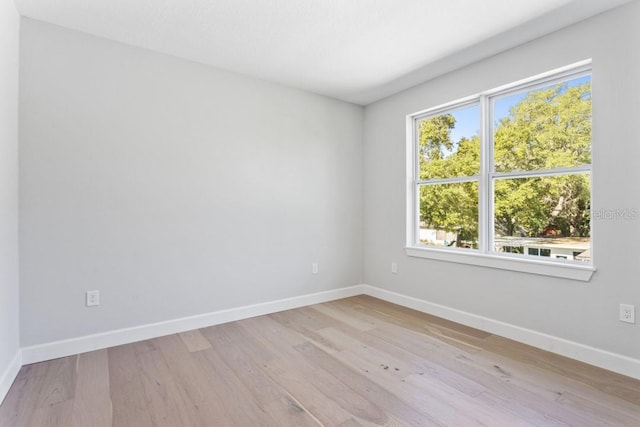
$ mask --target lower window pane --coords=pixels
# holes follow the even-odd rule
[[[420,186],[420,204],[419,233],[418,240],[421,245],[478,249],[478,182],[462,182],[456,183],[425,185]]]
[[[571,175],[508,179],[495,179],[494,184],[494,250],[499,252],[524,254],[529,257],[534,257],[591,262],[590,251],[591,247],[590,234],[590,174],[584,173]]]

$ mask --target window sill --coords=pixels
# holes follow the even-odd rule
[[[425,247],[406,247],[405,250],[408,256],[486,267],[555,277],[588,282],[596,270],[592,265],[582,265],[551,261],[527,260],[515,256],[493,255],[454,249],[433,249]]]

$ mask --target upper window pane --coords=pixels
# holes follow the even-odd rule
[[[537,89],[513,93],[493,99],[493,113],[494,163],[496,172],[529,171],[581,166],[591,164],[591,77],[587,75]]]
[[[416,124],[417,128],[419,165],[419,179],[424,180],[478,175],[480,168],[480,142],[479,138],[480,120],[480,111],[478,103],[470,106],[429,117],[417,120]]]

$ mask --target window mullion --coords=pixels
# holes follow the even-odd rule
[[[583,173],[591,173],[591,165],[589,164],[570,167],[547,169],[523,171],[518,170],[510,172],[493,172],[490,174],[490,178],[495,179],[507,179],[530,178],[550,176],[554,176],[571,175]]]
[[[436,178],[425,180],[420,180],[415,183],[419,186],[424,185],[434,185],[454,183],[471,182],[479,181],[480,176],[476,175],[470,176],[464,176],[448,178]]]
[[[419,185],[417,185],[419,178],[419,148],[417,126],[417,120],[413,117],[408,117],[406,125],[407,127],[407,133],[411,135],[407,140],[407,150],[410,154],[407,160],[407,168],[412,171],[407,183],[407,198],[410,202],[410,209],[407,210],[407,244],[414,246],[418,243],[419,223]]]
[[[482,95],[480,98],[480,112],[481,116],[480,125],[480,137],[481,141],[480,146],[480,176],[478,186],[478,205],[479,242],[479,248],[481,252],[488,253],[491,246],[491,213],[492,209],[491,192],[491,181],[489,178],[491,171],[492,160],[491,139],[490,132],[491,114],[489,106],[489,100],[487,96]]]

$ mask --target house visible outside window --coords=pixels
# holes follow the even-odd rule
[[[410,149],[407,246],[409,255],[429,257],[433,254],[463,254],[462,262],[483,257],[529,262],[542,262],[565,266],[592,267],[591,222],[591,137],[592,109],[590,61],[486,92],[466,99],[430,109],[408,116],[408,139]]]

